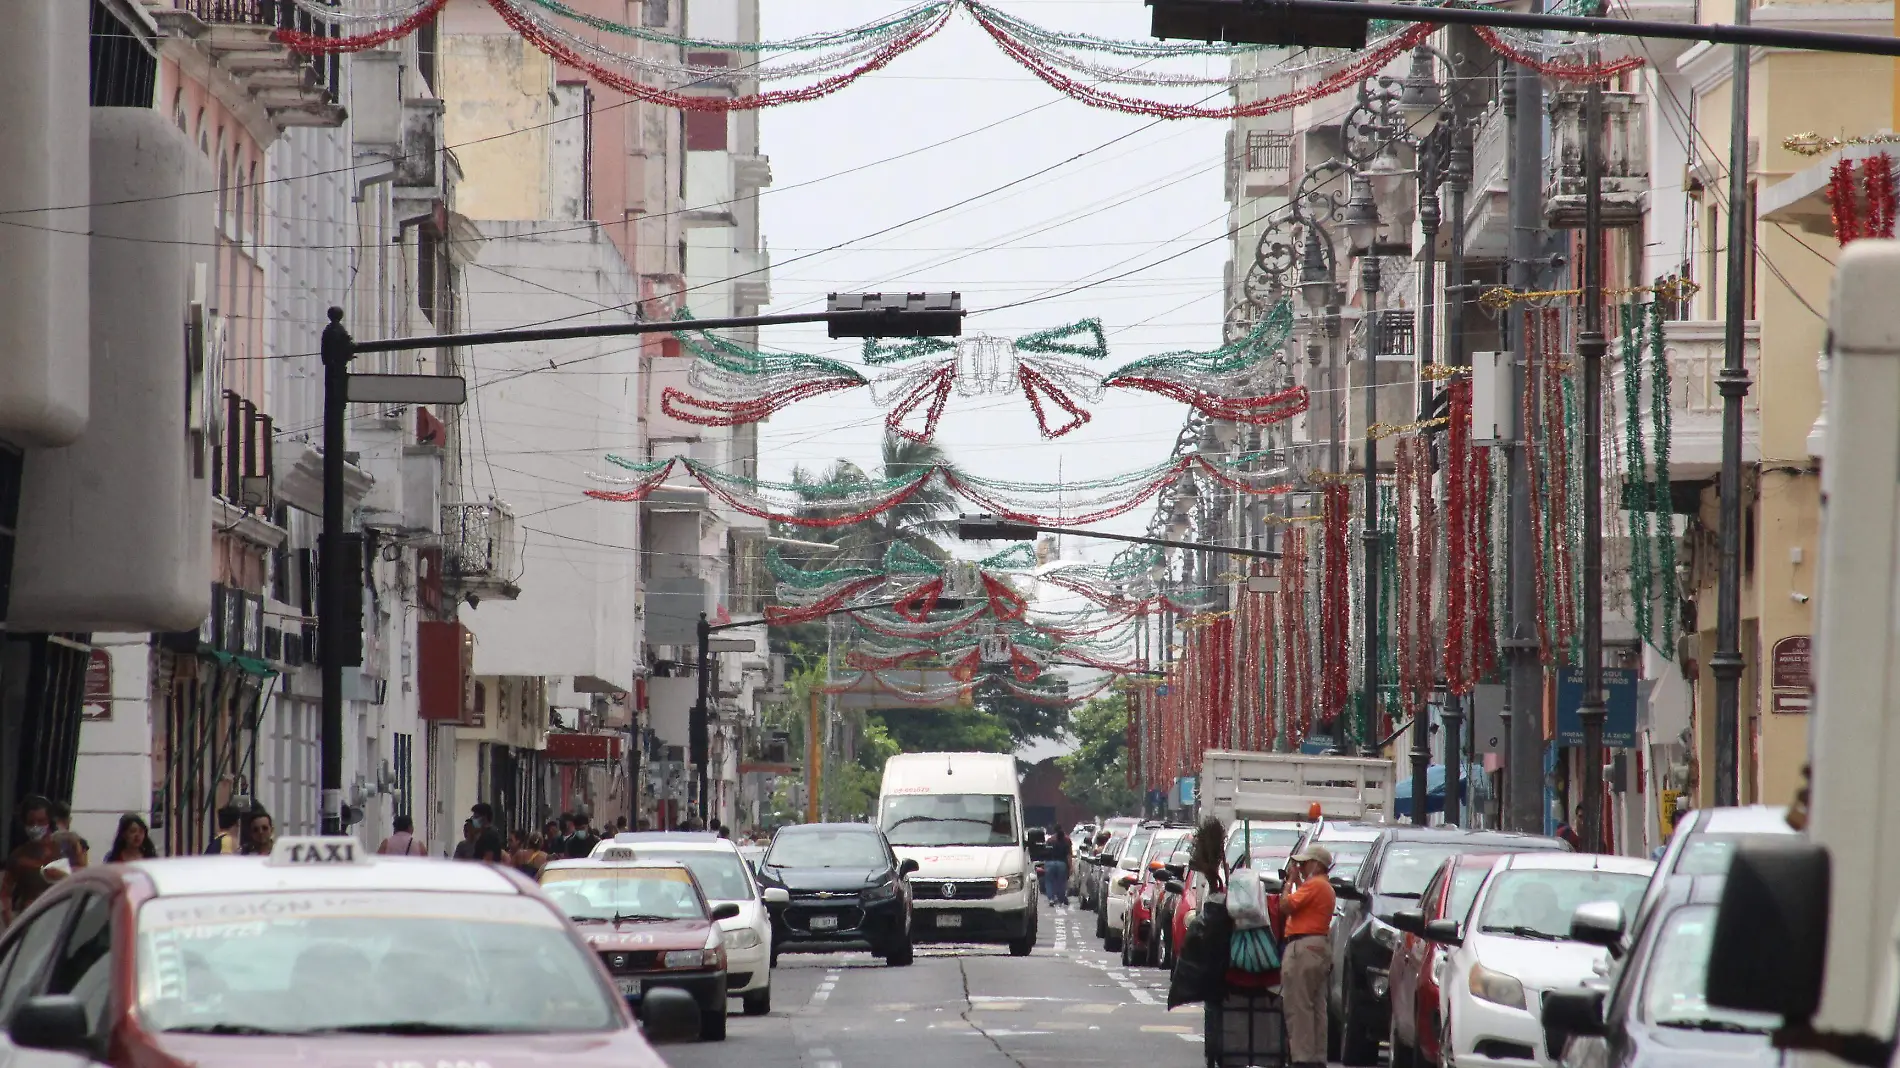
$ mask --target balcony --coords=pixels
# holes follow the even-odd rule
[[[512,601],[519,597],[520,550],[515,517],[506,504],[490,501],[445,504],[442,509],[443,573],[446,582],[455,585],[457,592]]]
[[[1241,180],[1241,193],[1247,198],[1287,195],[1292,179],[1292,150],[1293,134],[1286,132],[1263,130],[1249,130],[1246,134],[1244,161],[1244,173]]]
[[[192,41],[270,115],[278,127],[338,127],[347,116],[339,101],[343,85],[340,55],[302,55],[275,41],[272,36],[279,30],[329,37],[339,36],[338,24],[315,17],[290,0],[172,0],[171,6],[152,6],[151,15],[168,33]]]
[[[1637,93],[1605,92],[1601,94],[1603,128],[1598,148],[1602,180],[1601,217],[1605,227],[1640,226],[1649,180],[1644,108]],[[1584,155],[1586,144],[1584,129],[1585,92],[1578,90],[1550,94],[1549,105],[1554,145],[1545,162],[1545,219],[1551,228],[1576,229],[1584,225],[1585,201]]]
[[[736,250],[733,260],[734,275],[732,300],[736,309],[756,309],[771,303],[770,275],[770,253],[761,247],[756,250]]]
[[[1473,164],[1472,181],[1466,200],[1465,256],[1475,260],[1492,260],[1506,258],[1509,249],[1510,231],[1508,192],[1510,172],[1510,124],[1502,106],[1494,105],[1479,118],[1473,141]]]
[[[1721,468],[1722,400],[1717,379],[1724,360],[1724,324],[1719,321],[1675,321],[1665,323],[1665,355],[1669,365],[1671,426],[1670,477],[1675,482],[1704,481],[1715,477]],[[1759,386],[1744,399],[1743,463],[1758,463],[1760,453]],[[1746,323],[1744,361],[1751,379],[1760,382],[1760,322]],[[1609,371],[1612,382],[1621,383],[1622,357],[1613,347]],[[1643,395],[1639,402],[1647,432],[1651,380],[1645,375]],[[1619,385],[1614,432],[1621,441],[1623,410]]]

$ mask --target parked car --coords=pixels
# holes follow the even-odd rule
[[[1498,855],[1487,853],[1453,855],[1444,861],[1421,896],[1417,908],[1394,912],[1392,924],[1403,932],[1393,952],[1389,969],[1389,993],[1391,1026],[1389,1042],[1391,1068],[1413,1068],[1440,1063],[1441,1008],[1438,975],[1444,956],[1444,948],[1423,936],[1424,924],[1443,919],[1463,923],[1485,877],[1489,874]]]
[[[1332,970],[1329,998],[1329,1026],[1337,1040],[1337,1059],[1351,1066],[1372,1065],[1390,1029],[1388,991],[1390,957],[1401,933],[1387,919],[1398,910],[1413,908],[1443,860],[1453,855],[1482,852],[1568,851],[1569,847],[1559,839],[1518,833],[1406,825],[1382,828],[1355,873],[1332,875],[1339,910],[1329,936]]]
[[[1658,876],[1635,909],[1626,915],[1627,927],[1616,947],[1620,954],[1640,938],[1668,878],[1725,875],[1738,845],[1783,839],[1797,834],[1786,822],[1786,808],[1779,806],[1754,805],[1694,810],[1682,816],[1658,864]]]
[[[1072,881],[1076,886],[1080,906],[1086,910],[1098,910],[1101,903],[1101,889],[1104,882],[1105,866],[1113,867],[1112,861],[1105,862],[1103,857],[1116,857],[1129,832],[1139,825],[1140,821],[1130,817],[1115,817],[1104,821],[1096,832],[1097,841],[1092,849],[1080,855],[1077,870]]]
[[[771,1010],[771,923],[751,869],[738,847],[729,840],[707,833],[623,832],[594,848],[593,858],[611,858],[617,851],[626,850],[634,860],[679,862],[691,869],[709,901],[716,906],[731,903],[739,912],[719,922],[728,960],[727,988],[729,995],[740,998],[746,1015],[765,1015]]]
[[[1225,844],[1225,860],[1230,867],[1238,863],[1243,855],[1247,856],[1251,867],[1256,871],[1279,874],[1310,825],[1304,823],[1288,821],[1237,821],[1229,828]]]
[[[1114,864],[1103,864],[1101,895],[1101,904],[1097,912],[1096,935],[1102,940],[1104,949],[1109,952],[1119,952],[1121,948],[1121,932],[1127,911],[1129,890],[1137,880],[1147,844],[1156,827],[1145,825],[1134,829],[1116,852]]]
[[[1465,923],[1443,918],[1422,929],[1425,935],[1449,947],[1440,984],[1443,1028],[1441,1055],[1451,1064],[1550,1063],[1540,1011],[1546,994],[1579,990],[1608,964],[1608,949],[1572,938],[1573,920],[1582,906],[1633,910],[1645,892],[1656,865],[1650,860],[1604,855],[1540,852],[1498,858],[1481,886]]]
[[[1573,1068],[1777,1068],[1785,1056],[1772,1045],[1771,1033],[1782,1021],[1776,1016],[1718,1008],[1708,1003],[1705,990],[1717,910],[1726,878],[1720,874],[1661,878],[1661,889],[1652,902],[1653,920],[1623,959],[1616,980],[1607,991],[1586,989],[1546,997],[1541,1018],[1551,1051]]]
[[[1363,823],[1323,821],[1307,826],[1293,850],[1297,852],[1311,842],[1318,842],[1326,847],[1333,857],[1332,877],[1350,880],[1354,878],[1370,849],[1384,829],[1384,825]]]
[[[675,862],[612,858],[550,861],[538,877],[545,894],[575,923],[610,973],[622,996],[636,1002],[653,989],[668,987],[687,991],[700,1006],[702,1039],[716,1041],[727,1037],[728,959],[718,924],[739,914],[737,904],[712,905],[688,866]]]
[[[899,861],[881,830],[869,824],[825,823],[786,826],[777,832],[760,866],[759,880],[772,923],[772,965],[783,952],[826,952],[844,949],[868,949],[894,967],[913,963],[911,888],[907,877],[918,868],[914,860]]]
[[[1120,940],[1122,960],[1125,967],[1155,964],[1151,951],[1155,913],[1166,883],[1171,877],[1166,867],[1178,847],[1191,838],[1192,828],[1170,828],[1157,829],[1150,839],[1140,866],[1135,871],[1138,880],[1130,887]]]
[[[1192,902],[1198,899],[1189,888],[1193,873],[1187,869],[1194,849],[1191,835],[1182,840],[1164,862],[1164,875],[1153,911],[1155,917],[1149,927],[1148,962],[1159,968],[1172,969],[1174,950],[1185,931],[1184,924],[1177,930],[1177,920],[1183,900]]]

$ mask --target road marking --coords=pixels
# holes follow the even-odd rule
[[[1138,1003],[1149,1005],[1157,1005],[1159,1003],[1151,993],[1146,990],[1132,987],[1128,987],[1129,991]]]
[[[1179,1034],[1178,1037],[1187,1042],[1199,1044],[1205,1041],[1204,1036],[1200,1034]]]
[[[1182,1034],[1191,1033],[1192,1028],[1182,1025],[1142,1025],[1139,1030],[1145,1033],[1157,1033]]]
[[[986,1011],[1021,1011],[1025,1005],[1020,1001],[983,1001],[980,1006]],[[978,999],[972,998],[970,1001],[974,1002]]]
[[[809,1051],[814,1058],[831,1058],[835,1056],[833,1050],[826,1048],[814,1048]]]
[[[1067,1013],[1088,1014],[1112,1014],[1119,1006],[1114,1004],[1098,1003],[1065,1006],[1063,1012]]]
[[[1037,1021],[1035,1026],[1053,1030],[1078,1030],[1093,1029],[1093,1025],[1087,1025],[1080,1022],[1046,1021]]]
[[[808,1004],[808,1010],[816,1010],[822,1007],[835,988],[841,974],[836,968],[827,972],[822,982],[814,992]]]

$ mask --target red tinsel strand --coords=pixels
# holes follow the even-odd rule
[[[801,88],[769,91],[741,96],[700,95],[660,89],[586,59],[559,41],[543,33],[536,24],[516,10],[508,0],[488,0],[503,21],[537,49],[561,63],[587,73],[608,87],[640,100],[682,110],[731,112],[815,100],[839,91],[864,76],[879,70],[907,51],[931,37],[946,24],[955,6],[945,6],[941,15],[918,29],[895,38],[860,66]]]
[[[1476,488],[1472,491],[1474,533],[1472,551],[1476,581],[1471,591],[1473,648],[1467,682],[1473,686],[1496,666],[1496,621],[1492,614],[1492,591],[1495,578],[1492,568],[1493,550],[1489,521],[1492,474],[1490,462],[1484,450],[1473,450],[1473,477],[1470,481]]]
[[[1577,628],[1575,562],[1570,551],[1570,501],[1573,488],[1570,483],[1569,440],[1566,431],[1563,385],[1568,373],[1560,368],[1561,352],[1557,343],[1568,340],[1564,328],[1567,309],[1549,308],[1544,311],[1549,320],[1550,351],[1545,355],[1549,372],[1546,378],[1548,413],[1545,428],[1549,443],[1550,483],[1552,488],[1551,519],[1553,526],[1552,545],[1557,557],[1556,573],[1558,614],[1555,652],[1559,655],[1568,648]]]
[[[1215,418],[1252,425],[1271,425],[1306,411],[1310,402],[1307,391],[1303,386],[1268,395],[1241,397],[1227,397],[1191,388],[1163,379],[1138,376],[1119,376],[1104,383],[1105,387],[1136,389],[1155,393],[1189,405]]]
[[[671,387],[663,389],[661,406],[662,412],[683,422],[710,427],[729,427],[759,422],[795,402],[823,394],[864,385],[863,380],[846,378],[830,378],[807,383],[749,401],[727,402],[700,398]],[[719,414],[706,415],[692,409],[698,409]]]
[[[897,600],[892,607],[893,612],[909,622],[926,623],[944,588],[944,579],[936,578],[920,585]]]
[[[990,611],[1000,621],[1016,621],[1022,619],[1027,609],[1027,605],[1023,598],[1008,586],[988,573],[984,572],[979,575],[989,602]]]
[[[1350,684],[1348,654],[1350,648],[1349,567],[1349,527],[1351,515],[1350,487],[1333,482],[1325,487],[1323,517],[1324,541],[1322,565],[1326,576],[1321,593],[1321,618],[1322,640],[1320,651],[1322,687],[1316,712],[1317,718],[1335,720],[1344,712]]]
[[[1543,491],[1542,468],[1533,449],[1526,464],[1528,499],[1531,523],[1530,535],[1533,569],[1537,589],[1535,623],[1541,650],[1548,650],[1553,645],[1544,590],[1547,575],[1544,556],[1545,497]],[[1544,371],[1540,357],[1543,349],[1543,318],[1535,308],[1524,311],[1524,328],[1527,332],[1527,351],[1531,357],[1525,371],[1520,401],[1525,446],[1528,450],[1536,439],[1542,413],[1540,379]]]
[[[1286,633],[1291,660],[1289,667],[1291,675],[1288,740],[1290,749],[1298,749],[1311,731],[1314,681],[1311,669],[1311,649],[1307,597],[1309,538],[1305,527],[1291,531],[1289,555],[1286,564],[1293,588],[1283,594],[1282,626]]]
[[[347,37],[334,37],[280,28],[271,35],[272,41],[296,52],[308,55],[355,52],[379,46],[410,35],[423,25],[434,19],[446,6],[448,0],[433,0],[430,4],[400,22],[381,30]]]
[[[1429,24],[1414,25],[1377,48],[1364,51],[1358,58],[1313,85],[1282,95],[1230,106],[1212,107],[1178,104],[1123,96],[1071,78],[1036,55],[1030,47],[1016,40],[976,8],[969,8],[970,13],[1008,56],[1053,88],[1087,105],[1130,114],[1149,115],[1164,118],[1202,118],[1227,119],[1271,114],[1349,88],[1430,36],[1437,27]]]
[[[629,503],[643,500],[662,484],[678,463],[670,461],[659,469],[649,474],[632,489],[619,491],[593,490],[586,491],[586,495],[597,499],[621,503]]]
[[[720,498],[736,510],[756,517],[779,521],[794,525],[819,528],[829,528],[850,525],[872,518],[900,505],[916,494],[939,470],[933,468],[880,503],[853,514],[834,517],[817,517],[786,513],[778,513],[746,503],[713,479],[694,476],[710,493]],[[594,491],[588,491],[588,495],[594,495]]]
[[[1895,224],[1892,158],[1883,152],[1864,158],[1861,165],[1867,203],[1865,235],[1876,238],[1893,238]]]
[[[1861,215],[1855,194],[1853,179],[1853,162],[1847,158],[1835,162],[1830,171],[1827,196],[1833,228],[1839,243],[1844,246],[1862,235]]]
[[[1474,26],[1472,31],[1492,49],[1513,62],[1532,69],[1555,80],[1571,82],[1589,82],[1602,81],[1645,65],[1646,61],[1639,57],[1627,57],[1605,63],[1593,63],[1571,60],[1546,60],[1510,45],[1491,27]]]
[[[768,622],[777,625],[787,625],[819,618],[829,614],[844,606],[851,597],[879,585],[885,580],[880,576],[870,576],[848,585],[832,595],[807,605],[795,607],[772,605],[765,606],[763,615]]]
[[[1442,666],[1448,691],[1456,696],[1468,693],[1472,682],[1471,642],[1474,637],[1468,602],[1475,598],[1472,538],[1470,417],[1471,399],[1469,378],[1462,376],[1453,380],[1448,389],[1448,410],[1446,484],[1447,572],[1445,586],[1445,608],[1446,626]]]
[[[1420,438],[1418,448],[1415,497],[1419,512],[1415,527],[1415,546],[1418,574],[1414,582],[1414,604],[1417,632],[1413,663],[1414,685],[1420,708],[1424,708],[1430,697],[1435,677],[1435,659],[1432,655],[1433,621],[1433,598],[1437,553],[1437,535],[1440,525],[1433,493],[1430,460],[1431,446],[1428,440]]]
[[[1414,463],[1413,438],[1403,437],[1394,443],[1395,506],[1397,571],[1397,587],[1392,615],[1395,623],[1396,682],[1400,707],[1407,716],[1413,713],[1414,699],[1410,689],[1411,661],[1415,636],[1411,610],[1411,584],[1415,577],[1411,571],[1413,524],[1411,495],[1414,487],[1411,469]]]
[[[956,376],[955,364],[946,364],[928,376],[886,415],[885,424],[891,432],[920,443],[931,441],[946,405]],[[903,420],[927,398],[929,403],[926,412],[924,426],[921,431],[912,431],[903,426]]]
[[[1041,434],[1048,439],[1058,438],[1088,423],[1092,417],[1045,375],[1032,369],[1025,363],[1019,363],[1017,368],[1019,383],[1038,423]],[[1051,430],[1040,394],[1046,393],[1049,399],[1069,415],[1070,420],[1057,428]]]

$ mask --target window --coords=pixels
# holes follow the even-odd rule
[[[112,905],[108,899],[97,895],[87,895],[55,965],[46,990],[47,994],[72,994],[85,1006],[92,1033],[100,1034],[109,1007],[112,985]]]
[[[1493,878],[1478,925],[1480,931],[1549,941],[1568,940],[1572,914],[1582,905],[1605,901],[1617,903],[1627,916],[1639,902],[1648,884],[1647,875],[1591,870],[1521,868],[1499,872]]]
[[[904,794],[885,798],[879,823],[893,845],[914,846],[1008,846],[1017,843],[1013,798],[1008,795],[988,794]]]
[[[543,872],[540,880],[550,899],[571,918],[582,920],[607,920],[616,916],[634,919],[673,920],[704,920],[709,916],[693,877],[685,867],[636,867],[602,865],[596,866],[555,868]]]
[[[1255,130],[1247,132],[1246,147],[1246,169],[1250,171],[1282,171],[1290,169],[1291,159],[1292,135],[1288,133]]]
[[[1709,1003],[1705,993],[1709,961],[1716,928],[1716,908],[1711,905],[1692,905],[1672,912],[1660,931],[1649,965],[1643,1008],[1644,1018],[1654,1026],[1701,1031],[1719,1031],[1766,1036],[1783,1023],[1776,1015],[1718,1008]]]
[[[723,111],[691,111],[685,115],[685,146],[688,151],[725,151],[728,146],[728,114]]]
[[[640,0],[643,11],[643,17],[644,25],[648,27],[666,27],[670,22],[669,0]]]
[[[39,993],[47,966],[57,947],[59,935],[72,910],[73,898],[68,898],[53,905],[32,918],[23,931],[18,932],[13,947],[6,952],[9,959],[5,978],[0,983],[0,1021],[8,1020],[18,1004],[26,998]]]

